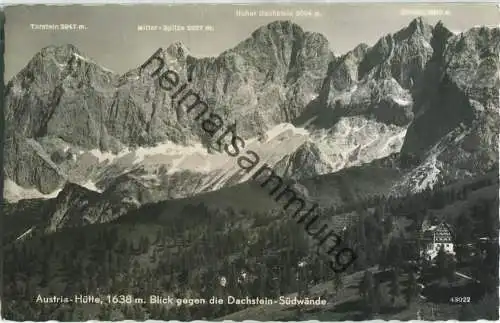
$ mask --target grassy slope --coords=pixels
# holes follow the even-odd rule
[[[369,164],[361,166],[349,168],[338,172],[317,177],[303,181],[302,184],[308,189],[309,195],[315,199],[321,205],[339,205],[356,201],[363,200],[371,196],[376,195],[387,194],[391,188],[402,176],[402,172],[397,169],[381,166],[374,164]]]
[[[332,281],[322,283],[312,286],[310,290],[309,298],[315,298],[320,297],[328,300],[327,304],[323,306],[303,306],[304,320],[336,321],[365,320],[360,310],[362,307],[362,302],[358,292],[358,286],[363,276],[364,272],[357,272],[343,277],[344,287],[336,292]],[[433,314],[435,319],[447,320],[457,317],[460,307],[456,305],[440,304],[438,308],[435,304],[422,302],[417,300],[406,306],[403,297],[398,297],[395,308],[383,307],[380,314],[372,319],[391,320],[413,320],[417,319],[417,312],[419,309],[422,319],[431,319],[431,314]],[[276,320],[281,321],[286,321],[297,320],[297,307],[293,305],[286,305],[275,304],[271,305],[262,305],[248,308],[222,317],[216,320],[229,320],[240,321],[247,320],[270,321]],[[381,272],[376,266],[368,269],[382,280],[381,285],[381,289],[387,292],[389,288],[389,282],[387,272]],[[406,277],[404,274],[400,281],[404,285],[406,281]],[[296,293],[285,295],[288,297],[295,297]]]
[[[373,196],[387,193],[395,182],[400,179],[402,174],[399,170],[381,166],[368,164],[360,167],[354,167],[331,174],[323,175],[302,181],[299,184],[307,189],[308,202],[318,202],[320,206],[329,206],[347,204]],[[160,210],[168,210],[168,214],[176,213],[187,205],[202,203],[208,206],[221,209],[229,208],[254,212],[264,212],[282,207],[282,201],[276,202],[269,192],[271,184],[267,187],[261,187],[257,182],[249,182],[224,188],[217,191],[201,194],[193,197],[167,201],[145,205],[140,209],[131,213],[126,216],[127,221],[135,219],[138,215],[145,221],[147,217],[152,220],[165,213]]]
[[[301,181],[298,185],[306,189],[305,199],[308,205],[315,201],[321,206],[338,206],[346,203],[350,204],[370,196],[387,193],[395,182],[401,178],[402,173],[397,169],[382,165],[378,160],[369,164],[351,168]],[[236,211],[265,212],[275,209],[280,209],[286,201],[286,197],[277,203],[269,193],[271,184],[263,188],[259,183],[251,181],[211,192],[201,194],[191,197],[148,204],[123,216],[122,221],[156,222],[160,215],[169,217],[179,213],[187,205],[194,205],[202,203],[211,208],[222,209],[230,208]],[[77,210],[67,210],[64,202],[59,203],[58,198],[47,200],[24,200],[14,204],[8,204],[0,206],[1,216],[5,216],[4,242],[9,243],[32,227],[41,228],[45,226],[56,211],[62,209],[67,217],[80,217]],[[119,208],[119,202],[112,199],[108,201],[108,197],[78,186],[75,190],[81,201],[91,201],[86,205],[93,207],[92,201],[98,201],[98,207],[103,203],[109,203]]]
[[[259,210],[266,211],[275,203],[259,185],[249,183],[187,199],[168,201],[144,206],[139,212],[133,212],[115,222],[104,224],[90,225],[83,228],[69,229],[48,236],[49,240],[55,241],[55,253],[62,254],[72,246],[78,246],[80,242],[75,238],[82,234],[95,251],[99,248],[95,236],[108,234],[111,230],[116,230],[118,235],[116,240],[124,240],[137,246],[141,237],[148,236],[150,241],[154,241],[158,232],[164,228],[175,226],[179,218],[186,220],[186,215],[180,211],[187,205],[195,205],[200,202],[219,208],[231,207],[237,209],[255,212]],[[345,287],[336,296],[332,290],[332,282],[323,283],[312,288],[313,295],[325,292],[336,300],[325,308],[306,313],[311,319],[336,320],[357,319],[360,314],[355,308],[360,306],[356,288],[361,272],[345,277]],[[335,187],[334,182],[361,194],[374,194],[376,187],[365,184],[376,183],[381,180],[371,173],[365,173],[359,168],[352,170],[346,170],[347,176],[326,175],[324,181],[320,179],[311,180],[307,186],[324,192],[324,200],[328,196],[336,196],[343,190],[337,190],[337,193],[329,191],[329,187]],[[270,320],[275,319],[291,319],[296,312],[290,308],[286,309],[279,306],[255,307],[231,314],[234,319],[239,316],[248,319]],[[203,250],[205,243],[199,239],[207,219],[194,217],[188,220],[189,229],[181,232],[193,237],[186,246],[170,246],[171,256],[179,251],[202,250],[199,252],[210,252],[210,250]],[[236,212],[236,216],[227,221],[229,232],[236,227],[242,228],[248,237],[263,235],[262,227],[255,227],[252,223],[253,219],[246,212]],[[137,260],[142,268],[157,268],[159,263],[150,259],[154,251],[161,249],[153,243],[148,253],[133,255],[128,267],[132,267],[132,261]],[[403,308],[398,312],[389,312],[385,314],[387,318],[395,318],[406,319],[415,318],[414,305],[407,309]],[[55,277],[50,283],[51,290],[62,292],[65,283],[63,278]],[[497,184],[489,188],[479,188],[468,196],[467,202],[479,195],[484,197],[483,191],[492,191]],[[446,318],[454,317],[459,307],[440,306],[440,310],[451,311]],[[456,212],[463,207],[464,201],[456,201],[440,211],[456,208]],[[38,239],[29,239],[25,243],[35,250],[40,247]],[[407,226],[407,219],[402,217],[395,222],[400,222],[399,230]],[[229,259],[238,252],[221,257],[219,266],[225,259]],[[336,197],[337,201],[351,202],[348,197]],[[36,286],[40,276],[30,277]],[[175,236],[169,235],[166,240],[174,242]],[[354,183],[346,180],[350,176],[357,179]],[[266,252],[277,249],[270,245]],[[393,178],[397,178],[396,172],[392,170]],[[262,254],[255,259],[264,259]],[[202,268],[191,268],[195,272]],[[127,272],[132,268],[123,268]],[[254,194],[260,194],[257,199]]]
[[[326,299],[334,299],[325,306],[309,306],[305,316],[306,319],[335,321],[352,320],[359,320],[361,301],[357,288],[362,277],[363,272],[357,272],[344,277],[344,286],[337,294],[334,290],[333,281],[319,284],[311,287],[311,296],[317,297],[327,294]],[[452,220],[464,210],[468,209],[479,200],[496,200],[498,196],[498,173],[492,172],[483,176],[460,183],[456,183],[444,188],[446,190],[459,188],[487,178],[496,179],[491,185],[481,187],[471,192],[465,200],[457,200],[438,210],[430,210],[443,219]],[[420,310],[421,319],[437,319],[447,320],[458,317],[460,306],[451,304],[434,304],[429,302],[415,301],[408,307],[401,306],[397,311],[380,314],[377,318],[385,320],[417,320],[417,310]],[[296,311],[292,306],[276,305],[263,305],[250,308],[222,317],[221,320],[233,320],[237,321],[250,319],[262,321],[273,320],[297,320]],[[397,217],[392,235],[405,235],[405,229],[412,222],[405,217]],[[387,282],[382,284],[382,288],[387,287]],[[371,269],[375,273],[380,271]],[[290,298],[296,295],[291,293]],[[402,283],[406,280],[403,276]]]

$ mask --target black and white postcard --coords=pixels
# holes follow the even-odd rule
[[[3,202],[1,206],[3,267],[1,317],[10,321],[232,320],[281,321],[443,320],[498,320],[499,252],[499,164],[500,8],[494,4],[440,3],[420,4],[343,4],[179,5],[10,6],[5,9],[3,168]]]

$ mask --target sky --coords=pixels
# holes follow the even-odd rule
[[[331,50],[337,55],[347,52],[362,42],[372,45],[382,36],[405,27],[414,17],[421,16],[433,25],[440,20],[452,31],[459,32],[478,25],[497,26],[500,22],[500,9],[494,4],[465,4],[451,3],[431,4],[378,3],[374,4],[294,4],[230,5],[226,4],[182,5],[130,5],[12,6],[5,9],[6,20],[5,31],[6,42],[5,53],[5,80],[7,81],[24,67],[34,55],[44,47],[51,45],[73,44],[84,54],[101,65],[119,73],[123,73],[142,64],[160,47],[166,48],[175,41],[181,41],[187,46],[193,56],[215,56],[244,40],[259,27],[276,20],[290,20],[298,24],[306,31],[319,32],[329,40]],[[40,30],[38,25],[54,25],[71,24],[82,25],[80,30]],[[162,30],[150,31],[139,31],[138,26],[160,26]],[[273,10],[283,12],[285,16],[262,16],[273,14]],[[203,30],[187,30],[187,26],[203,26]],[[301,12],[312,16],[299,16]]]

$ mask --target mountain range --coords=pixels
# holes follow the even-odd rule
[[[400,30],[383,36],[372,46],[360,44],[342,56],[334,55],[326,38],[288,21],[275,21],[254,31],[248,38],[216,57],[196,58],[180,41],[160,50],[166,64],[206,102],[245,140],[245,150],[252,150],[308,202],[318,204],[314,217],[329,225],[357,255],[356,261],[342,274],[334,274],[314,250],[315,245],[296,221],[288,216],[263,186],[240,168],[235,158],[218,151],[200,125],[160,87],[158,80],[136,67],[121,75],[106,69],[73,45],[48,46],[40,50],[6,86],[5,123],[4,202],[1,207],[4,270],[2,314],[11,321],[46,320],[72,321],[101,320],[212,320],[223,319],[348,321],[376,319],[397,320],[498,320],[498,171],[500,28],[475,27],[460,33],[452,33],[440,22],[432,26],[419,17]],[[229,305],[163,306],[137,300],[151,296],[182,298],[322,297],[328,304],[322,307]],[[443,250],[434,267],[422,258],[422,223],[446,223],[454,230],[455,257],[449,258]],[[114,296],[102,304],[42,303],[31,301],[41,295],[92,295],[106,300],[106,295],[129,295],[130,304],[116,304]],[[470,304],[449,304],[458,295],[473,299]]]
[[[180,41],[171,45],[162,54],[169,68],[175,70],[228,124],[236,122],[238,135],[245,139],[247,147],[258,153],[262,162],[272,166],[278,174],[294,182],[306,196],[334,206],[349,203],[358,196],[382,194],[397,195],[431,189],[435,185],[476,177],[498,167],[500,28],[476,27],[458,34],[452,33],[440,22],[433,26],[418,17],[401,30],[383,36],[372,46],[361,44],[342,56],[334,55],[326,38],[322,34],[305,31],[297,24],[287,21],[275,21],[256,30],[245,40],[215,57],[196,59]],[[231,186],[253,198],[256,189],[249,181],[252,174],[243,173],[232,158],[213,150],[209,139],[198,124],[173,102],[150,74],[139,74],[139,67],[120,75],[101,66],[72,44],[44,47],[6,86],[6,125],[5,196],[8,209],[17,214],[22,213],[27,200],[45,205],[43,231],[52,232],[66,226],[110,221],[150,203],[222,192]]]

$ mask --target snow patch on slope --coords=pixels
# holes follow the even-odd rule
[[[78,158],[91,157],[95,161],[82,161],[82,165],[86,164],[93,165],[83,169],[80,177],[72,179],[74,182],[90,190],[101,193],[112,183],[114,179],[126,174],[149,186],[157,186],[164,182],[163,176],[187,171],[196,176],[202,175],[193,190],[198,192],[215,190],[227,185],[232,185],[250,180],[252,175],[265,163],[273,167],[280,163],[286,165],[293,160],[292,156],[308,141],[315,144],[315,159],[310,161],[318,165],[312,165],[302,172],[304,176],[313,176],[336,171],[346,167],[362,164],[391,154],[400,150],[407,128],[389,125],[359,116],[342,118],[335,126],[329,129],[309,130],[286,123],[279,124],[267,130],[264,137],[260,136],[246,139],[244,149],[240,149],[240,155],[254,159],[245,153],[250,150],[254,151],[259,157],[258,165],[248,173],[238,165],[238,157],[231,157],[224,151],[211,153],[201,144],[186,146],[165,142],[152,147],[140,147],[133,150],[125,149],[117,153],[108,152],[95,149],[87,151],[77,151]],[[14,201],[24,198],[52,198],[58,195],[59,190],[47,195],[42,194],[36,190],[21,188],[11,181],[6,186],[6,192],[11,192],[7,199]],[[295,172],[302,173],[298,163],[293,163],[299,168]],[[306,150],[304,156],[309,156]]]
[[[184,156],[196,154],[201,155],[204,157],[209,155],[206,149],[200,144],[196,144],[192,146],[184,146],[172,143],[173,142],[166,142],[157,145],[153,147],[141,147],[135,150],[133,153],[135,156],[134,163],[136,164],[141,162],[145,160],[148,156],[163,155],[182,155]]]
[[[227,181],[236,175],[242,177],[241,181],[247,180],[251,174],[244,173],[237,163],[237,158],[229,156],[225,151],[209,153],[206,147],[199,144],[188,146],[179,145],[171,142],[165,142],[152,147],[140,147],[132,151],[125,150],[117,154],[95,150],[87,152],[97,158],[101,164],[98,172],[93,175],[86,181],[82,181],[78,184],[94,191],[102,192],[110,182],[104,179],[109,178],[114,178],[132,172],[134,177],[145,184],[152,185],[159,181],[151,181],[151,176],[171,175],[177,173],[186,171],[204,175],[200,185],[200,190],[211,188],[210,190],[219,188],[225,185]],[[275,126],[267,131],[265,135],[267,139],[263,142],[260,137],[246,138],[244,149],[240,149],[240,156],[245,155],[245,151],[252,150],[256,152],[260,158],[259,164],[268,163],[272,166],[289,153],[294,151],[307,140],[309,132],[301,128],[296,128],[291,124],[284,123]]]
[[[257,139],[253,138],[247,146],[245,150],[251,150],[257,153],[260,159],[259,161],[259,165],[250,172],[246,173],[241,177],[240,182],[248,181],[251,177],[263,164],[267,164],[273,166],[280,161],[283,157],[288,155],[296,150],[310,138],[310,132],[303,128],[298,128],[288,123],[284,123],[275,126],[266,132],[267,139],[265,143],[259,143]],[[233,171],[240,172],[241,170],[235,160],[232,160],[233,166]],[[222,183],[219,187],[223,187]]]
[[[439,181],[440,167],[442,164],[438,161],[435,155],[429,158],[423,165],[419,166],[419,170],[422,176],[420,176],[419,181],[418,180],[413,188],[413,192],[419,192],[424,190],[428,188],[432,189],[437,182]]]
[[[396,195],[407,190],[413,193],[418,193],[428,188],[432,189],[436,183],[438,183],[443,172],[444,163],[438,159],[450,146],[459,145],[467,135],[468,131],[457,133],[456,130],[452,130],[431,148],[426,155],[424,161],[404,176],[402,181],[394,186],[391,191],[392,194]]]
[[[4,197],[7,201],[12,203],[17,202],[24,199],[33,199],[37,198],[44,199],[49,199],[57,197],[61,189],[54,190],[54,191],[48,194],[44,194],[36,189],[32,188],[25,188],[20,186],[13,181],[9,179],[4,179]]]
[[[308,136],[310,132],[303,128],[299,128],[289,123],[283,123],[277,125],[270,129],[266,132],[267,139],[266,141],[268,142],[274,139],[278,139],[277,137],[282,134],[284,134],[287,130],[291,134],[304,136]],[[257,138],[251,138],[248,142],[255,142]]]
[[[134,178],[141,180],[144,184],[153,185],[158,181],[151,181],[151,176],[170,175],[185,171],[204,175],[195,191],[209,191],[219,189],[228,184],[232,185],[250,180],[252,175],[265,163],[272,167],[286,160],[290,161],[291,156],[304,144],[309,141],[315,144],[318,150],[318,167],[311,166],[310,172],[321,174],[339,170],[345,167],[357,165],[384,157],[400,150],[407,128],[382,123],[361,117],[342,118],[333,128],[309,131],[303,128],[298,128],[288,123],[279,124],[266,131],[264,135],[265,141],[260,137],[246,138],[244,149],[240,149],[240,156],[247,156],[253,158],[245,153],[250,150],[255,152],[259,158],[258,165],[248,173],[238,165],[238,158],[229,156],[225,151],[210,153],[200,144],[185,146],[167,142],[151,147],[142,147],[130,152],[124,152],[118,155],[108,153],[92,152],[101,162],[108,160],[113,161],[105,164],[102,178],[111,176],[116,177],[136,169],[141,169],[141,172],[134,172]],[[95,184],[100,181],[97,177],[81,185],[99,192]]]
[[[73,53],[73,56],[78,59],[89,62],[93,62],[88,59],[76,53]]]
[[[417,193],[422,191],[428,188],[432,189],[434,186],[440,179],[441,170],[442,164],[437,158],[439,154],[432,154],[425,159],[424,162],[415,168],[409,173],[404,176],[402,181],[394,186],[390,193],[397,195],[408,190],[413,193]]]
[[[403,106],[407,106],[413,104],[413,100],[412,102],[411,98],[405,97],[392,97],[393,101],[397,104]]]
[[[127,154],[131,152],[127,149],[117,154],[114,154],[110,152],[104,152],[98,149],[93,149],[87,152],[89,153],[97,158],[100,164],[101,163],[106,161],[110,162],[114,161],[114,160],[126,155]]]
[[[311,139],[317,146],[323,155],[327,156],[328,160],[335,171],[348,167],[370,162],[375,159],[383,158],[395,152],[399,152],[403,144],[406,131],[406,127],[400,127],[393,125],[387,125],[383,123],[361,117],[355,116],[343,118],[331,129],[323,129],[315,132],[311,135]]]
[[[97,193],[101,193],[104,191],[100,189],[96,186],[96,183],[91,180],[89,180],[87,181],[83,183],[81,183],[77,184],[92,191],[99,192]]]
[[[98,66],[103,70],[111,73],[115,73],[115,72],[109,69],[102,66],[90,59],[82,56],[76,53],[72,53],[73,56],[78,59],[86,62],[91,63]]]

